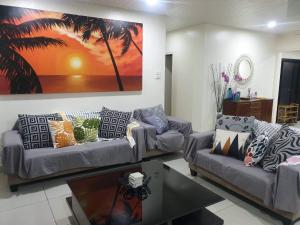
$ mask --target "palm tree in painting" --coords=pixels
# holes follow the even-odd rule
[[[121,79],[117,64],[110,45],[109,40],[111,35],[109,34],[110,30],[108,29],[109,25],[108,20],[97,18],[67,14],[63,14],[62,18],[65,22],[66,26],[71,27],[72,27],[74,32],[82,32],[82,40],[86,42],[87,41],[91,38],[92,34],[92,33],[96,33],[100,34],[100,38],[97,39],[97,42],[101,42],[106,44],[105,45],[107,49],[111,59],[115,73],[116,78],[118,86],[120,91],[124,91],[124,87]]]
[[[132,34],[133,34],[138,37],[139,32],[138,28],[143,26],[141,25],[143,24],[118,21],[111,21],[109,24],[109,32],[110,38],[115,39],[119,39],[123,41],[122,44],[122,50],[121,55],[124,55],[129,49],[131,45],[132,44],[133,44],[140,54],[143,55],[142,51],[134,40]]]
[[[1,6],[0,11],[0,70],[10,82],[10,93],[13,94],[36,93],[42,93],[42,86],[34,69],[18,51],[24,50],[33,50],[39,48],[45,48],[49,46],[62,46],[66,44],[61,40],[41,36],[31,37],[32,33],[41,30],[49,29],[55,26],[64,26],[63,21],[59,19],[45,18],[37,19],[25,22],[21,22],[22,17],[34,13],[39,13],[39,10],[33,10],[13,7]]]

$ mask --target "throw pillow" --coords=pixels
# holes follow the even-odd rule
[[[61,114],[64,119],[73,121],[74,124],[76,119],[76,118],[81,117],[79,118],[90,119],[94,119],[92,118],[100,119],[101,117],[101,112],[95,112],[83,111],[80,111],[76,112],[62,112]]]
[[[246,142],[250,135],[250,133],[244,133],[225,130],[219,129],[217,129],[216,132],[214,144],[211,153],[229,156],[242,160],[244,160],[244,156],[245,154],[244,150]]]
[[[100,137],[103,138],[117,138],[124,137],[126,134],[127,126],[131,117],[131,112],[123,112],[115,110],[111,110],[104,107],[102,108],[101,114]]]
[[[73,124],[72,121],[65,120],[63,121],[53,121],[49,120],[48,122],[51,134],[53,144],[54,148],[61,148],[69,146],[73,146],[77,144],[77,143],[74,136]]]
[[[168,126],[166,126],[166,124],[161,120],[162,119],[154,115],[151,116],[143,118],[145,122],[155,127],[156,129],[156,133],[160,135],[161,134],[167,131],[168,130]]]
[[[257,137],[263,134],[267,134],[269,138],[271,138],[280,130],[281,126],[280,124],[276,124],[270,123],[263,121],[255,120],[254,123],[254,135]]]
[[[285,161],[291,156],[296,155],[300,155],[300,135],[298,134],[297,134],[286,125],[283,125],[282,127],[274,137],[273,142],[272,144],[268,146],[268,152],[266,156],[264,157],[263,162],[263,169],[270,172],[275,172],[279,164]]]
[[[19,121],[19,132],[21,133],[23,141],[24,148],[27,150],[30,149],[53,147],[52,139],[51,136],[48,124],[48,120],[50,120],[61,121],[62,119],[60,115],[56,113],[55,114],[39,115],[18,115]]]
[[[138,120],[140,120],[147,123],[145,120],[147,117],[154,116],[159,117],[164,124],[164,127],[168,127],[168,119],[165,113],[162,105],[160,105],[156,106],[142,109],[138,109],[134,111],[134,118]]]
[[[232,116],[219,114],[217,117],[216,125],[216,129],[228,130],[237,132],[241,132],[252,133],[254,130],[254,123],[255,117],[246,117]]]
[[[74,129],[74,135],[77,142],[81,143],[94,142],[98,141],[98,134],[100,123],[100,119],[96,118],[86,119],[81,117],[77,117],[75,118]]]
[[[247,166],[254,166],[256,165],[262,160],[266,153],[267,147],[269,142],[269,138],[267,134],[265,133],[262,134],[254,138],[246,152],[246,155],[244,160],[244,164]]]

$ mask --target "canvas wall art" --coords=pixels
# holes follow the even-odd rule
[[[23,94],[46,93],[69,93],[92,92],[137,91],[142,90],[143,25],[138,23],[91,17],[62,13],[16,7],[0,6],[0,94]]]

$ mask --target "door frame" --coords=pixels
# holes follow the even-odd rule
[[[275,76],[273,82],[273,99],[274,97],[273,103],[272,122],[275,123],[276,123],[277,118],[277,114],[279,95],[279,90],[281,74],[282,66],[282,59],[287,58],[285,55],[287,55],[300,52],[300,49],[295,49],[291,50],[281,51],[277,53],[276,61]],[[296,59],[295,57],[294,59]]]

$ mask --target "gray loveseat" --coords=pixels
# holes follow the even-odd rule
[[[213,154],[210,153],[213,141],[214,131],[198,133],[190,135],[184,155],[189,164],[192,176],[200,175],[209,179],[219,184],[272,211],[281,217],[285,224],[294,224],[295,221],[299,220],[300,214],[300,165],[286,166],[279,166],[279,167],[276,173],[266,172],[260,167],[246,167],[243,162],[231,157]]]

